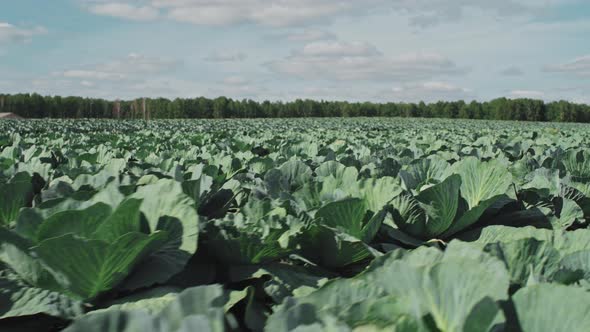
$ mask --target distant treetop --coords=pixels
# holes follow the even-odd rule
[[[239,100],[223,97],[212,99],[202,97],[185,99],[145,98],[122,101],[112,101],[101,99],[77,97],[43,96],[36,94],[0,94],[0,113],[12,113],[25,118],[104,118],[137,119],[192,118],[277,118],[300,117],[402,117],[455,118],[532,121],[590,122],[590,106],[563,101],[545,103],[541,100],[500,98],[485,102],[443,101],[427,104],[423,102],[417,103],[391,102],[386,103],[306,100],[298,99],[291,102],[271,101],[257,102],[249,99]]]

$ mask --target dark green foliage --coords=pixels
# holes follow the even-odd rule
[[[290,118],[313,117],[402,117],[449,118],[500,120],[535,121],[568,122],[590,122],[590,106],[563,101],[546,103],[540,100],[499,98],[487,102],[443,101],[427,104],[423,102],[418,103],[390,102],[382,103],[333,101],[297,100],[290,102],[258,102],[251,100],[235,100],[224,97],[212,99],[201,97],[190,99],[181,99],[149,98],[124,101],[113,101],[98,99],[77,97],[41,96],[37,94],[1,95],[0,112],[11,112],[26,118],[106,118],[129,119],[212,118]],[[142,107],[145,99],[145,113]]]

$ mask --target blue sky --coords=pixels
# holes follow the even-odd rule
[[[292,100],[298,98],[362,101],[386,101],[487,100],[499,97],[522,97],[590,103],[590,2],[585,0],[198,0],[19,0],[0,3],[0,92],[36,92],[44,94],[74,95],[109,98],[220,96],[261,100]]]

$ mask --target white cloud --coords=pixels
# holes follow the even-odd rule
[[[292,32],[286,35],[286,39],[290,41],[303,42],[310,42],[324,40],[332,40],[336,39],[336,35],[333,33],[325,30],[317,29],[304,29],[304,30]]]
[[[322,29],[314,28],[287,28],[283,29],[275,30],[265,35],[265,38],[275,40],[286,40],[292,42],[309,43],[311,42],[336,40],[338,38],[336,34],[330,31]]]
[[[12,24],[5,22],[0,22],[0,43],[9,42],[27,42],[31,41],[34,36],[39,35],[45,34],[48,32],[46,28],[42,27],[38,27],[28,28],[18,27]]]
[[[132,80],[120,81],[100,81],[82,80],[71,78],[62,78],[54,76],[48,77],[39,77],[29,80],[12,81],[7,91],[11,93],[29,91],[32,86],[37,93],[45,95],[80,96],[110,99],[132,99],[142,97],[161,97],[170,98],[183,97],[185,98],[205,95],[207,87],[192,81],[187,81],[166,77],[136,78]]]
[[[388,57],[381,54],[375,47],[365,43],[325,42],[320,42],[307,45],[300,51],[293,52],[288,58],[268,63],[267,66],[276,73],[306,79],[335,80],[366,80],[370,81],[389,80],[414,81],[444,75],[454,75],[463,73],[467,70],[458,67],[450,60],[441,55],[433,53],[412,53],[394,57]]]
[[[350,99],[355,98],[355,94],[357,97],[360,91],[353,91],[353,89],[341,86],[311,86],[309,87],[305,87],[302,91],[292,94],[299,97],[296,98],[302,98],[302,97],[314,99],[334,100],[343,99]]]
[[[104,68],[105,68],[111,71],[118,71],[131,73],[148,74],[162,73],[173,69],[181,64],[179,60],[171,60],[162,58],[145,56],[140,54],[132,53],[125,58],[120,60],[117,60],[104,64]]]
[[[420,85],[415,86],[426,91],[437,92],[468,92],[468,90],[463,88],[460,88],[452,84],[444,82],[427,82]]]
[[[377,56],[381,54],[374,46],[365,42],[352,42],[350,43],[338,41],[323,41],[319,42],[310,43],[304,46],[300,54],[301,56],[314,57],[344,57],[349,56],[353,57],[362,56]]]
[[[583,104],[590,105],[590,97],[586,96],[581,96],[572,98],[573,103],[578,103]]]
[[[551,88],[585,83],[584,79],[574,80],[569,78],[589,78],[590,73],[585,64],[588,57],[575,58],[590,29],[590,20],[572,20],[548,10],[545,17],[534,19],[540,12],[564,1],[556,0],[307,0],[75,0],[85,2],[84,9],[94,10],[97,14],[146,21],[140,25],[119,25],[114,29],[97,33],[68,35],[66,44],[30,54],[23,62],[38,61],[38,54],[42,54],[43,66],[14,66],[14,59],[0,63],[1,79],[12,83],[8,90],[28,91],[35,88],[29,80],[42,74],[43,68],[62,68],[57,76],[47,77],[45,90],[69,94],[80,91],[84,94],[136,95],[197,96],[201,94],[251,95],[265,96],[331,98],[354,100],[377,100],[381,91],[389,100],[462,98],[473,93],[462,87],[470,87],[485,99],[534,91],[545,94],[546,98],[562,98],[570,100],[587,100],[590,90],[562,91]],[[135,45],[152,53],[156,58],[134,55],[110,61],[79,53],[80,41],[92,44],[104,43],[105,49],[115,50]],[[0,53],[5,45],[2,41],[27,41],[44,32],[32,26],[13,23],[18,27],[0,22]],[[157,50],[139,41],[150,40],[157,44],[170,39],[186,41],[202,35],[213,40],[209,45],[182,42]],[[174,73],[176,63],[158,58],[157,53],[186,58],[182,73]],[[182,21],[203,25],[237,25],[232,27],[214,28],[176,24],[170,21]],[[153,22],[166,20],[167,24],[156,24],[163,29],[137,29]],[[74,66],[65,54],[91,61]],[[28,78],[27,84],[16,85],[15,80],[24,76]],[[126,44],[116,35],[129,37],[135,41]],[[542,48],[549,44],[554,45],[551,53]],[[556,75],[541,74],[541,68]],[[370,42],[344,42],[338,36],[348,41],[357,40]],[[434,24],[436,29],[416,27],[428,27]]]
[[[306,84],[303,88],[291,90],[286,94],[287,100],[304,99],[324,100],[358,102],[373,101],[382,101],[381,97],[376,95],[375,90],[380,89],[381,84],[374,86],[366,86],[352,85],[342,82],[335,82],[333,83],[323,84],[319,86]]]
[[[428,82],[405,84],[393,87],[389,90],[382,91],[378,93],[377,98],[384,101],[392,101],[415,102],[423,101],[428,102],[458,100],[467,100],[476,98],[471,89],[463,88],[447,82],[429,81]]]
[[[259,86],[252,84],[245,84],[243,85],[225,85],[214,87],[208,88],[207,93],[208,97],[213,97],[225,96],[237,99],[241,99],[244,98],[258,100],[266,99],[270,92],[266,87]]]
[[[92,70],[67,70],[62,73],[63,77],[70,78],[90,79],[99,80],[122,80],[127,78],[127,75],[120,73],[107,72]]]
[[[189,0],[84,0],[93,4],[89,9],[97,14],[134,19],[154,19],[162,12],[163,16],[173,20],[201,25],[222,25],[250,23],[273,26],[301,26],[316,23],[325,23],[342,16],[358,16],[389,11],[394,11],[408,15],[414,25],[425,27],[447,22],[459,21],[469,10],[476,10],[497,17],[533,16],[540,15],[557,5],[571,2],[575,0],[548,0],[544,1],[528,0],[356,0]]]
[[[230,86],[242,86],[248,84],[250,81],[247,79],[241,76],[231,76],[224,79],[222,80],[223,84]]]
[[[546,66],[544,69],[546,72],[559,73],[571,75],[577,77],[581,77],[585,78],[590,77],[590,55],[586,55],[572,60],[566,63],[555,65]]]
[[[248,56],[244,53],[240,52],[232,52],[220,51],[211,54],[204,58],[205,61],[212,62],[239,62],[244,61],[247,57]]]
[[[546,0],[542,1],[534,0],[496,0],[492,1],[488,0],[394,0],[393,6],[395,10],[405,12],[409,14],[411,23],[416,26],[425,27],[433,26],[443,23],[449,23],[460,22],[460,20],[474,11],[486,13],[489,16],[501,19],[508,17],[536,17],[542,15],[551,10],[555,7],[563,4],[575,2],[577,0]]]
[[[588,103],[589,99],[590,86],[586,85],[573,86],[569,85],[558,85],[540,89],[516,89],[509,92],[509,98],[524,98],[541,99],[547,101],[552,101],[567,100],[576,103]]]
[[[208,6],[201,7],[187,7],[171,8],[168,12],[168,18],[177,21],[201,25],[228,25],[242,22],[247,19],[243,15],[240,8],[230,7]]]
[[[151,3],[157,7],[165,9],[169,18],[174,20],[196,24],[211,25],[222,25],[242,23],[250,23],[274,26],[289,26],[309,24],[309,23],[329,20],[331,16],[356,14],[366,12],[366,8],[371,8],[378,4],[384,4],[384,0],[347,1],[335,0],[284,0],[280,1],[260,0],[221,0],[217,1],[203,0],[155,0]]]
[[[84,68],[69,69],[62,72],[58,72],[54,75],[85,80],[98,80],[117,81],[138,79],[167,72],[172,70],[180,64],[178,61],[145,56],[138,54],[132,53],[121,59],[116,59],[103,63],[84,67]]]
[[[109,16],[126,19],[140,21],[147,21],[156,19],[159,15],[159,11],[151,6],[135,6],[127,3],[113,2],[108,3],[101,3],[89,6],[89,9],[92,13],[100,15]]]
[[[493,1],[483,0],[473,0],[469,1],[455,0],[399,0],[400,6],[410,14],[411,24],[422,27],[427,27],[436,25],[446,22],[454,22],[459,21],[467,10],[474,10],[483,11],[498,16],[515,16],[523,15],[530,6],[520,3],[523,1],[503,0],[497,0]]]
[[[165,96],[171,98],[181,96],[186,97],[206,91],[192,82],[188,82],[168,77],[182,63],[178,61],[148,56],[132,53],[124,57],[96,64],[92,64],[70,68],[60,71],[56,71],[48,75],[34,77],[27,79],[14,80],[10,90],[12,92],[30,91],[31,87],[38,93],[53,95],[73,95],[113,99],[119,98],[130,99],[144,96],[157,97]]]
[[[541,99],[545,99],[546,95],[544,92],[535,90],[512,90],[510,93],[509,97],[516,98],[522,98]]]

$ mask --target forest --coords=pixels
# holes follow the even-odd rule
[[[545,102],[541,100],[500,98],[485,102],[443,101],[432,103],[419,103],[385,102],[387,103],[306,100],[299,99],[290,102],[272,101],[257,102],[249,99],[239,100],[223,97],[212,99],[203,97],[183,99],[177,98],[172,100],[164,98],[142,98],[131,100],[111,100],[77,97],[45,96],[34,94],[0,94],[0,112],[13,113],[25,118],[103,118],[136,119],[195,118],[290,118],[313,117],[402,117],[449,118],[532,121],[579,122],[585,123],[590,122],[590,105],[578,104],[566,101]]]

